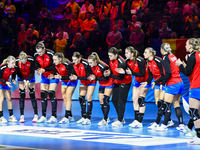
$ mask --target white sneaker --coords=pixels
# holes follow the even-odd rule
[[[57,122],[57,118],[56,118],[53,116],[51,116],[49,120],[48,119],[47,123],[56,123]]]
[[[75,121],[73,116],[69,116],[68,119],[68,120],[72,122]]]
[[[41,116],[39,120],[38,119],[37,123],[43,123],[47,122],[47,118],[43,116]]]
[[[168,120],[167,127],[169,127],[174,125],[174,123],[171,119],[169,122]]]
[[[177,127],[176,128],[177,130],[182,131],[187,127],[183,124],[181,124]]]
[[[18,121],[17,120],[14,115],[13,115],[9,117],[9,121],[14,123]]]
[[[78,124],[82,124],[84,122],[85,118],[82,117],[82,118],[77,121],[76,123]]]
[[[34,117],[32,121],[33,123],[37,123],[39,117],[37,116],[39,115],[34,115]]]
[[[118,121],[118,118],[112,119],[114,120],[114,122]],[[124,124],[127,122],[123,119],[122,122]],[[109,121],[110,123],[110,119],[108,117]]]
[[[195,137],[196,135],[196,131],[195,130],[191,130],[191,132],[189,132],[186,134],[185,135],[189,137]]]
[[[21,115],[20,118],[19,124],[20,123],[25,123],[24,116],[25,115]]]
[[[111,124],[113,127],[119,127],[123,126],[123,121],[121,122],[118,120],[114,122]]]
[[[4,117],[3,115],[0,119],[0,122],[3,123],[7,123],[7,121]]]
[[[189,126],[185,126],[185,127],[182,132],[187,134],[188,133],[192,132],[192,130],[187,127]]]
[[[193,138],[188,142],[187,143],[187,144],[192,145],[200,145],[200,138],[199,138],[196,136]]]
[[[137,120],[134,120],[130,125],[129,123],[129,127],[134,127],[136,123]]]
[[[142,123],[138,122],[136,119],[132,124],[132,126],[130,127],[137,128],[142,128],[143,127]]]
[[[97,124],[100,126],[104,126],[102,125],[107,126],[108,124],[108,122],[104,119],[103,119]]]
[[[59,124],[68,124],[69,123],[69,119],[65,117],[64,116],[61,120],[60,122],[59,120]]]
[[[155,130],[159,131],[167,131],[168,129],[166,125],[163,124]]]
[[[87,118],[81,123],[84,125],[91,125],[91,120]]]
[[[153,130],[158,128],[160,126],[155,122],[150,126],[149,125],[148,129]]]

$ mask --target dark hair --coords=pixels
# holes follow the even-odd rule
[[[88,14],[92,15],[92,14],[89,10],[88,12],[87,10],[86,15]]]
[[[66,7],[65,12],[67,12],[68,7],[70,11],[69,13],[72,13],[72,8],[69,6],[67,6],[67,9]]]
[[[134,54],[133,59],[134,63],[136,59],[137,58],[141,55],[139,53],[134,47],[130,46],[125,49]]]
[[[121,53],[123,51],[120,49],[118,49],[114,47],[112,47],[110,48],[108,53],[111,53],[115,55]]]
[[[82,58],[82,55],[78,52],[74,52],[72,56],[72,57],[81,58]]]

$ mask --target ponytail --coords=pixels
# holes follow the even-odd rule
[[[12,60],[16,61],[15,57],[10,55],[11,56],[9,56],[5,59],[3,60],[2,64],[6,64]]]
[[[109,49],[109,53],[111,53],[115,55],[117,55],[123,51],[120,49],[114,48],[116,47],[112,47]]]
[[[57,56],[60,60],[61,58],[61,63],[68,62],[70,61],[66,58],[65,58],[63,53],[55,53],[54,56]]]
[[[199,44],[200,44],[199,40],[194,38],[189,38],[191,39],[188,39],[189,44],[192,45],[193,50],[195,51],[199,51],[200,53],[200,48]]]
[[[163,43],[161,46],[161,47],[165,52],[170,53],[171,53],[172,50],[169,43]]]
[[[135,47],[130,46],[125,49],[134,54],[133,59],[134,63],[136,59],[137,58],[141,55],[139,53],[136,49],[133,48]]]
[[[82,55],[78,52],[74,52],[72,57],[81,58],[82,58]]]
[[[144,50],[148,49],[146,50],[149,50],[150,54],[151,52],[154,57],[156,54],[156,52],[152,47],[148,47]]]
[[[97,53],[95,52],[93,52],[93,53],[89,55],[88,59],[92,59],[94,62],[96,59],[97,63],[100,63],[101,61]]]

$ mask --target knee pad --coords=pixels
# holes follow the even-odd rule
[[[79,99],[80,105],[86,105],[85,100],[85,96],[79,96]]]
[[[139,97],[138,99],[139,107],[145,107],[145,98],[143,97]]]
[[[30,89],[29,87],[29,95],[32,101],[34,99],[35,101],[35,93],[34,88]]]
[[[25,89],[23,90],[19,89],[20,93],[20,98],[23,102],[25,98]]]
[[[190,118],[194,121],[198,120],[199,118],[200,120],[199,112],[198,114],[198,109],[192,108],[189,109]]]
[[[163,100],[158,100],[157,105],[159,110],[161,108],[164,102]]]
[[[41,93],[41,98],[43,102],[45,100],[46,102],[47,98],[47,93],[49,92],[45,91],[42,90]]]
[[[55,91],[49,91],[48,94],[51,101],[54,101],[56,99],[55,95]]]
[[[165,102],[163,104],[165,113],[171,113],[171,103]]]
[[[103,98],[103,106],[105,107],[109,106],[109,101],[110,97],[106,95],[104,95]]]

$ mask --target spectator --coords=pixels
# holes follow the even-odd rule
[[[126,28],[128,26],[127,21],[131,19],[131,10],[130,12],[131,8],[131,0],[122,0],[119,7],[120,7],[121,13],[121,17],[123,20],[125,24],[124,25]]]
[[[198,13],[197,7],[196,4],[192,3],[192,0],[187,0],[188,4],[185,5],[183,11],[183,15],[188,16],[190,12],[190,9],[193,8],[194,9],[196,14]]]
[[[152,38],[156,38],[156,40],[159,36],[159,30],[157,29],[154,21],[152,21],[151,23],[150,21],[149,28],[147,30],[145,38],[145,42],[144,40],[145,44],[144,43],[145,47],[148,47],[150,42],[151,37]]]
[[[171,37],[172,30],[170,29],[169,28],[167,22],[163,22],[162,25],[162,27],[159,31],[159,39],[170,39]]]
[[[5,43],[9,44],[12,44],[13,38],[13,30],[9,24],[7,20],[7,18],[4,18],[2,21],[1,27],[2,35],[1,33],[3,44],[7,44]]]
[[[18,34],[17,43],[18,43],[19,51],[25,51],[26,49],[25,48],[25,44],[24,40],[27,36],[26,30],[25,29],[25,25],[23,24],[20,25],[21,30]]]
[[[172,14],[174,11],[175,5],[175,1],[173,0],[169,0],[171,1],[167,2],[166,6],[170,7],[169,8],[169,12]]]
[[[81,30],[82,33],[84,33],[84,39],[88,44],[89,35],[90,33],[93,29],[93,25],[96,21],[96,20],[92,18],[92,13],[91,12],[87,12],[86,15],[87,18],[83,23]]]
[[[134,15],[132,17],[132,22],[130,21],[127,22],[128,26],[128,30],[127,28],[128,33],[132,34],[131,33],[135,30],[134,29],[135,24],[139,24],[141,27],[142,23],[138,21],[137,22],[137,17],[138,16]]]
[[[61,37],[67,40],[69,39],[69,37],[68,33],[64,31],[62,26],[59,26],[57,30],[58,30],[58,33],[56,35],[57,38],[59,38],[58,35],[59,32],[62,32],[63,37]]]
[[[24,39],[24,40],[26,43],[26,51],[28,55],[33,56],[35,55],[33,54],[37,51],[35,51],[35,46],[38,39],[36,35],[34,34],[33,33],[31,28],[28,28],[27,31],[27,38]]]
[[[99,23],[98,21],[98,26],[101,31],[103,31],[103,37],[104,35],[103,42],[104,40],[103,45],[104,46],[102,46],[104,51],[105,50],[106,50],[108,46],[107,47],[106,39],[108,32],[109,34],[110,28],[110,23],[107,19],[107,17],[105,13],[102,13],[100,19]]]
[[[142,21],[141,19],[142,24],[142,28],[145,34],[146,30],[147,28],[148,30],[149,24],[152,20],[153,21],[154,21],[154,17],[153,16],[150,12],[149,8],[145,8],[145,13],[142,17]]]
[[[177,0],[175,2],[175,9],[177,7],[179,10],[179,12],[182,16],[183,14],[183,8],[181,6],[179,1]]]
[[[183,15],[179,13],[179,9],[177,6],[174,10],[174,14],[172,15],[171,24],[172,30],[177,33],[178,38],[182,36],[182,30],[183,26],[182,23],[183,25],[182,21]]]
[[[21,31],[21,27],[20,27],[22,23],[26,26],[26,22],[23,18],[19,17],[16,19],[15,28],[15,33],[17,33],[17,34]]]
[[[171,37],[171,39],[177,39],[177,33],[176,32],[172,32]]]
[[[143,0],[144,8],[147,8],[149,3],[149,0]]]
[[[75,0],[70,0],[70,2],[66,5],[65,10],[69,5],[71,7],[73,14],[75,12],[79,14],[81,8],[80,8],[79,4],[76,3]]]
[[[79,32],[77,33],[76,34],[76,38],[74,39],[76,39],[74,43],[74,44],[71,45],[70,48],[71,55],[69,56],[72,56],[73,52],[77,52],[76,51],[80,53],[80,55],[81,53],[84,58],[86,53],[87,48],[87,44],[86,43],[82,38],[82,34]]]
[[[186,30],[189,28],[191,28],[191,23],[195,21],[195,19],[198,23],[199,22],[199,18],[198,17],[195,13],[195,11],[192,7],[190,10],[189,16],[186,17],[185,22],[185,26]]]
[[[64,31],[65,31],[69,33],[70,32],[69,25],[71,21],[71,20],[73,17],[72,10],[70,6],[69,5],[66,9],[66,10],[62,18],[64,27]]]
[[[4,11],[6,0],[0,0],[0,22],[1,22],[4,16]]]
[[[29,27],[30,28],[32,29],[33,35],[34,33],[37,37],[38,39],[39,37],[39,33],[36,29],[35,31],[35,28],[33,24],[30,24]]]
[[[119,19],[117,23],[118,29],[118,31],[121,32],[122,36],[122,41],[121,39],[120,45],[123,50],[127,47],[126,43],[127,31],[125,27],[124,26],[124,22],[121,18],[120,21]]]
[[[44,34],[44,28],[47,26],[51,26],[52,20],[52,15],[50,11],[48,10],[47,9],[46,5],[43,4],[41,7],[41,11],[39,13],[39,17],[38,15],[39,21],[39,29],[40,27],[39,32],[40,34]]]
[[[103,33],[98,27],[98,25],[96,21],[93,25],[94,30],[90,32],[88,46],[88,50],[92,52],[96,52],[100,55],[98,56],[101,56],[101,52],[104,40],[102,39],[104,38]]]
[[[107,7],[108,11],[109,14],[111,7],[111,0],[105,0],[104,6],[105,5]]]
[[[44,35],[42,35],[39,37],[43,40],[41,41],[44,41],[45,47],[48,49],[53,49],[53,43],[54,45],[53,40],[53,34],[50,30],[50,27],[45,27],[44,31]]]
[[[79,5],[81,7],[84,3],[85,0],[76,0],[76,1]]]
[[[8,0],[7,3],[7,5],[5,7],[4,12],[7,14],[8,18],[13,18],[15,13],[16,13],[16,7],[13,5],[12,4],[11,0]]]
[[[102,1],[101,0],[97,0],[97,1],[94,11],[94,19],[98,22],[102,13],[105,13],[107,16],[109,12],[107,7],[103,5]]]
[[[135,10],[138,9],[136,10],[143,9],[144,9],[144,5],[142,1],[143,0],[133,0],[131,7],[131,9]]]
[[[185,36],[186,38],[190,38],[193,37],[193,33],[194,31],[198,31],[199,34],[200,32],[200,28],[198,26],[198,22],[196,20],[191,23],[191,28],[186,29],[185,32]]]
[[[113,30],[109,32],[107,36],[106,40],[108,44],[108,49],[112,47],[116,47],[118,50],[120,47],[120,42],[122,38],[122,37],[121,33],[116,29],[118,29],[117,25],[114,25],[112,29]]]
[[[120,12],[118,6],[117,5],[117,1],[115,0],[112,1],[112,6],[110,10],[110,20],[116,19],[114,20],[118,19],[119,15],[118,13]]]
[[[85,0],[85,4],[83,4],[81,8],[80,13],[84,12],[85,13],[88,11],[90,11],[92,14],[94,10],[94,7],[90,2],[89,0]]]
[[[61,30],[58,34],[58,40],[57,38],[54,42],[53,50],[54,49],[56,53],[58,52],[62,53],[66,55],[65,48],[67,44],[67,40],[63,38],[63,33]]]
[[[165,6],[164,11],[164,13],[162,15],[162,19],[160,23],[162,24],[162,22],[166,22],[171,25],[171,21],[170,23],[172,15],[169,11],[169,7],[167,6]]]
[[[132,33],[130,37],[130,42],[136,50],[139,50],[137,51],[141,54],[143,54],[144,48],[144,40],[145,36],[144,32],[141,31],[141,26],[139,24],[135,24],[134,28],[135,32]]]
[[[71,39],[75,39],[74,36],[75,38],[74,34],[75,36],[78,31],[79,33],[82,26],[82,22],[83,23],[81,19],[78,18],[78,14],[77,13],[73,13],[73,18],[70,23],[69,26],[69,27],[71,30],[71,36],[70,34]]]

